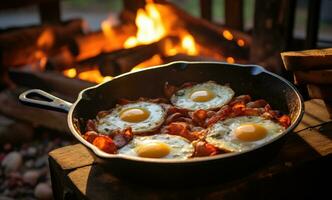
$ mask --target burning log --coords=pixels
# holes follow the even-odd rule
[[[97,56],[102,53],[105,52],[105,53],[114,51],[123,48],[123,44],[127,38],[131,35],[133,35],[137,28],[133,24],[131,25],[125,24],[114,27],[105,28],[104,32],[101,31],[93,32],[78,36],[68,43],[67,44],[66,49],[62,49],[59,53],[49,57],[46,64],[47,68],[55,68],[59,70],[63,70],[76,65],[76,62],[83,62]]]
[[[163,52],[166,41],[173,40],[173,41],[178,39],[170,36],[153,43],[145,45],[141,45],[134,47],[126,49],[122,49],[107,53],[102,53],[94,57],[78,63],[79,67],[98,66],[103,76],[113,76],[117,75],[121,73],[127,72],[140,63],[150,58],[156,54],[163,54]]]
[[[0,63],[4,66],[18,66],[36,62],[40,60],[49,54],[54,53],[54,50],[62,46],[70,41],[73,36],[79,35],[83,33],[84,26],[84,22],[79,19],[75,19],[56,25],[50,25],[34,26],[26,28],[19,28],[4,30],[0,35],[0,55],[1,59]]]

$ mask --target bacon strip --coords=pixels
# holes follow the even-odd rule
[[[166,82],[164,86],[164,94],[168,99],[171,98],[171,97],[178,89],[176,86],[172,85],[167,82]]]
[[[192,113],[192,117],[193,121],[194,122],[198,125],[202,127],[205,127],[205,119],[206,121],[208,114],[207,116],[207,111],[202,109],[198,109],[200,110],[197,110]]]
[[[113,141],[118,149],[124,146],[132,140],[133,136],[132,130],[131,127],[129,127],[123,130],[124,131],[119,131],[113,134],[112,133],[112,137]]]
[[[95,120],[93,120],[89,119],[88,121],[87,119],[86,126],[86,131],[95,131],[96,133],[97,129]]]
[[[195,157],[212,156],[218,154],[218,148],[206,142],[202,141],[197,141],[199,142],[193,142],[194,148],[195,148],[194,157]]]
[[[174,122],[170,124],[166,127],[166,133],[173,135],[176,135],[181,136],[189,140],[189,141],[193,141],[199,139],[201,133],[199,132],[191,132],[188,124],[184,122]]]

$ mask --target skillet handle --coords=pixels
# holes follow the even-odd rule
[[[72,105],[73,104],[66,101],[52,95],[44,91],[37,89],[33,89],[25,91],[19,97],[20,102],[27,105],[44,109],[53,110],[68,113]],[[31,97],[32,96],[38,96],[42,98],[43,99],[38,99],[38,100]]]

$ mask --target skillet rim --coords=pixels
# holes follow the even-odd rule
[[[132,72],[128,72],[115,77],[111,80],[97,84],[97,85],[89,87],[83,90],[79,93],[78,97],[72,105],[68,113],[67,118],[67,123],[71,132],[77,140],[85,146],[89,148],[96,156],[102,159],[112,160],[117,159],[132,161],[137,162],[156,163],[163,164],[161,163],[171,164],[181,164],[202,162],[206,162],[212,160],[216,160],[229,158],[239,156],[259,149],[280,139],[290,132],[299,124],[303,117],[304,113],[304,103],[303,98],[297,89],[294,85],[284,78],[278,75],[267,70],[261,66],[253,64],[230,64],[225,62],[203,61],[177,61],[155,66]],[[84,139],[81,135],[76,129],[73,123],[73,113],[77,105],[81,100],[84,93],[90,90],[94,90],[103,85],[116,79],[121,78],[130,74],[141,73],[147,70],[151,70],[156,69],[163,67],[170,67],[176,64],[220,64],[225,65],[228,67],[232,67],[247,68],[249,67],[258,69],[262,72],[259,73],[265,73],[278,79],[288,85],[295,93],[297,97],[300,101],[300,112],[296,117],[294,122],[286,129],[280,134],[274,138],[253,148],[244,151],[238,152],[233,152],[211,156],[199,157],[192,158],[186,159],[171,159],[149,158],[145,158],[130,156],[119,154],[109,154],[102,151],[95,146]]]

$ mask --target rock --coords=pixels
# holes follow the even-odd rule
[[[34,129],[32,125],[22,122],[17,121],[10,119],[4,119],[4,117],[0,115],[0,144],[4,144],[8,143],[15,144],[23,143],[32,139],[34,133]]]
[[[30,170],[26,172],[25,172],[23,176],[23,180],[25,184],[26,183],[32,186],[36,185],[39,177],[40,177],[40,172],[36,170]]]
[[[18,172],[12,172],[8,174],[7,173],[5,184],[7,188],[14,188],[22,186],[22,177],[20,173]]]
[[[36,187],[34,191],[34,194],[37,199],[45,200],[50,199],[54,198],[53,197],[52,194],[52,190],[50,186],[48,184],[44,183],[39,183]]]
[[[17,152],[12,152],[8,154],[7,154],[5,158],[4,158],[2,162],[2,166],[3,166],[5,170],[5,174],[10,174],[8,173],[16,171],[22,166],[22,162],[23,162],[21,154]]]
[[[24,165],[25,165],[25,167],[30,169],[31,168],[35,165],[34,160],[27,160]]]
[[[37,149],[34,147],[29,147],[27,150],[26,154],[28,157],[32,157],[36,156],[37,152]]]
[[[14,200],[14,199],[9,197],[0,195],[0,200]]]
[[[35,162],[34,167],[36,168],[40,168],[46,166],[48,161],[48,155],[46,155],[48,154],[44,155],[38,158]]]

